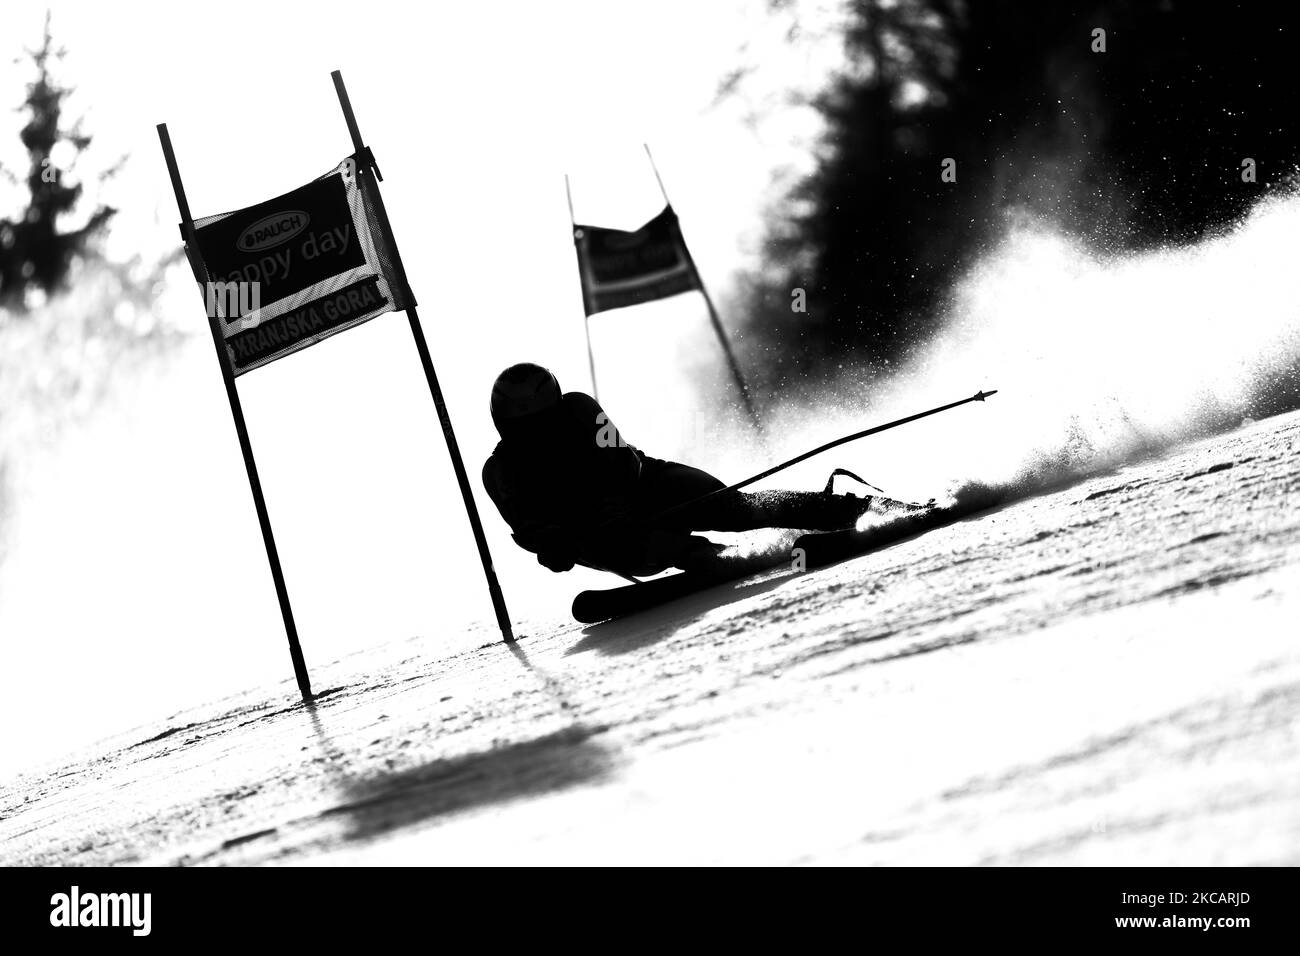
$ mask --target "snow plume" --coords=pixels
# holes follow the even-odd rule
[[[727,548],[719,557],[738,573],[745,570],[756,572],[772,567],[777,560],[791,555],[796,541],[802,532],[795,530],[772,530],[774,531],[730,534],[712,533],[707,536],[727,544]]]
[[[1059,235],[1023,223],[1012,230],[1002,248],[972,274],[960,288],[952,323],[914,373],[921,380],[954,381],[984,377],[1001,389],[980,478],[1001,483],[1036,486],[1096,470],[1197,435],[1239,425],[1244,419],[1295,408],[1300,390],[1300,273],[1291,262],[1300,242],[1300,195],[1262,203],[1230,232],[1189,246],[1120,257],[1100,257]]]
[[[971,395],[978,389],[998,389],[999,395],[837,450],[767,482],[793,487],[812,486],[829,467],[845,464],[900,498],[966,501],[965,511],[1081,477],[1184,440],[1300,406],[1300,272],[1293,259],[1300,246],[1300,189],[1262,201],[1236,226],[1192,244],[1136,253],[1102,254],[1061,231],[1023,215],[1011,224],[1004,238],[955,288],[942,331],[892,375],[845,369],[830,389],[833,399],[782,408],[772,431],[784,437],[780,453],[793,453],[847,432]]]

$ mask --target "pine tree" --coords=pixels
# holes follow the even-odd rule
[[[27,52],[35,68],[36,79],[29,84],[23,108],[28,118],[19,136],[31,159],[25,182],[28,196],[25,209],[14,219],[0,218],[0,306],[19,313],[30,307],[32,293],[37,290],[47,295],[63,287],[74,262],[86,256],[92,240],[103,233],[116,210],[100,204],[78,228],[60,228],[76,211],[82,197],[83,183],[69,181],[65,171],[54,164],[53,156],[59,143],[70,144],[75,162],[91,145],[92,137],[81,132],[78,123],[69,128],[63,125],[63,103],[72,90],[59,84],[52,73],[53,62],[62,59],[65,51],[54,46],[48,13],[41,47]],[[116,166],[99,175],[101,182],[116,172]],[[4,170],[11,182],[17,182],[15,175]]]

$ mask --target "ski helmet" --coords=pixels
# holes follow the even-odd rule
[[[546,368],[530,363],[520,363],[505,369],[496,379],[492,389],[490,407],[493,421],[499,426],[504,422],[549,410],[559,405],[562,394],[557,378]]]

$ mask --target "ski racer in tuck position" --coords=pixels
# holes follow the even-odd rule
[[[525,363],[506,368],[494,382],[490,412],[501,439],[483,467],[483,483],[519,546],[537,555],[540,564],[558,573],[578,565],[628,576],[652,576],[673,567],[688,571],[709,571],[723,547],[695,532],[737,532],[768,528],[832,531],[853,527],[872,507],[872,498],[832,494],[830,482],[824,492],[727,490],[723,481],[695,467],[652,457],[616,437],[617,431],[594,398],[580,392],[563,392],[554,375],[541,366]]]

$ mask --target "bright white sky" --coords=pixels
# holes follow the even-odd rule
[[[834,40],[787,42],[787,20],[751,0],[438,4],[399,2],[280,4],[261,1],[202,8],[183,3],[53,3],[55,36],[69,51],[65,69],[103,160],[129,151],[131,163],[108,199],[120,207],[112,250],[153,254],[175,245],[177,215],[153,126],[167,121],[195,216],[249,205],[312,180],[352,150],[328,73],[342,69],[362,129],[384,172],[384,194],[476,490],[480,465],[496,440],[485,409],[490,382],[502,366],[525,359],[550,365],[568,387],[588,389],[582,314],[562,176],[572,175],[578,219],[630,229],[657,211],[661,201],[640,144],[649,141],[706,281],[719,293],[751,253],[774,170],[806,151],[813,128],[805,112],[778,110],[753,127],[737,103],[711,108],[719,79],[745,59],[762,65],[749,90],[763,103],[786,88],[815,80],[839,54]],[[270,576],[201,308],[186,271],[175,272],[168,313],[195,333],[193,346],[146,382],[125,382],[110,406],[16,476],[18,504],[0,577],[0,628],[6,653],[5,725],[43,728],[8,746],[0,771],[221,693],[284,680],[291,674]],[[474,549],[404,315],[391,314],[238,380],[309,666],[410,633],[422,634],[436,654],[440,634],[491,615]],[[630,440],[661,456],[685,453],[733,478],[749,462],[714,454],[689,423],[711,392],[731,400],[698,296],[685,297],[593,321],[605,403]],[[556,579],[514,548],[486,496],[479,498],[514,617],[562,611],[576,590],[603,578],[579,573]],[[27,73],[7,60],[39,40],[44,5],[10,3],[3,12],[3,95],[17,107]],[[21,163],[14,133],[5,129],[0,158]]]

